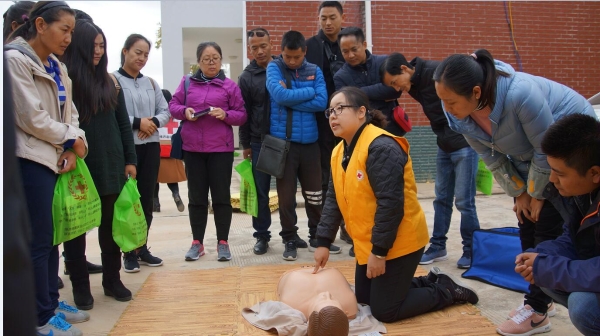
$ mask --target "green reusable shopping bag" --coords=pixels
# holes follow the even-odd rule
[[[57,245],[61,243],[75,238],[100,225],[101,221],[101,205],[100,198],[91,176],[88,168],[83,159],[77,157],[76,162],[76,168],[69,172],[60,174],[55,185],[52,207],[53,229],[53,244]]]
[[[122,191],[116,201],[114,206],[113,227],[112,232],[115,243],[120,247],[123,252],[129,252],[145,244],[147,237],[147,224],[141,204],[140,199],[140,194],[137,187],[137,180],[129,177]]]
[[[481,192],[487,195],[492,195],[493,176],[491,172],[487,169],[483,160],[479,157],[478,168],[476,178],[476,189]]]
[[[255,217],[258,217],[258,212],[257,193],[252,171],[252,164],[250,159],[244,159],[240,164],[236,165],[235,170],[239,173],[241,177],[240,188],[240,210],[249,214]]]

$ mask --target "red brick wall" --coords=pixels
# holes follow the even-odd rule
[[[486,48],[498,59],[508,62],[517,68],[517,64],[506,18],[503,2],[419,2],[372,1],[372,51],[376,54],[388,54],[392,52],[402,52],[408,59],[417,56],[429,59],[441,60],[453,53],[467,53],[479,48]],[[587,98],[600,91],[600,21],[598,17],[600,2],[519,2],[511,2],[515,38],[525,72],[555,80],[573,88]],[[273,34],[275,53],[279,53],[279,46],[282,34],[291,29],[299,30],[308,38],[318,31],[317,9],[319,1],[284,2],[247,1],[247,28],[251,29],[262,25]],[[356,25],[364,27],[364,1],[347,1],[344,7],[347,16],[345,26]],[[419,105],[406,95],[401,99],[415,126],[428,125],[428,121],[422,113]]]
[[[320,28],[318,14],[318,9],[320,2],[316,1],[246,1],[246,17],[248,30],[258,27],[266,28],[269,31],[274,48],[274,53],[279,55],[280,49],[281,39],[284,33],[290,30],[296,30],[301,32],[307,39],[315,35]],[[344,4],[344,12],[346,16],[345,26],[357,25],[364,28],[364,2],[360,1],[349,1]]]

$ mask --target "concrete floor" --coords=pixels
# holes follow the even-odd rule
[[[150,273],[187,269],[207,269],[224,267],[282,263],[290,263],[281,258],[284,247],[278,235],[280,229],[278,212],[272,213],[273,238],[268,252],[261,256],[254,255],[252,250],[255,240],[252,236],[253,230],[250,215],[234,212],[229,241],[234,259],[229,262],[216,262],[216,234],[212,215],[210,215],[205,240],[206,255],[194,262],[184,262],[184,256],[190,246],[192,238],[187,209],[187,183],[180,183],[180,192],[187,210],[178,213],[167,186],[161,184],[160,195],[162,213],[155,213],[149,237],[149,246],[153,254],[165,260],[162,267],[142,267],[140,272],[131,274],[121,271],[121,277],[124,283],[135,295]],[[76,325],[87,335],[108,335],[128,304],[103,295],[100,274],[92,274],[90,278],[95,304],[93,309],[89,311],[91,317],[90,321]],[[460,280],[477,290],[480,300],[477,306],[483,314],[496,324],[503,322],[509,311],[522,303],[523,295],[515,292],[506,290],[477,281],[462,279]],[[476,202],[481,228],[516,226],[516,221],[512,208],[512,199],[503,194],[499,186],[494,186],[495,195],[489,196],[478,195]],[[461,239],[459,230],[460,216],[455,208],[447,244],[449,259],[425,267],[438,266],[444,271],[459,277],[464,272],[456,267],[456,262],[462,253]],[[553,330],[545,335],[580,335],[569,320],[567,308],[557,305],[558,314],[551,319]],[[434,188],[433,184],[418,184],[418,196],[426,215],[430,235],[433,227],[433,206]],[[88,234],[87,256],[89,261],[100,264],[100,252],[97,240],[97,229]],[[308,234],[307,219],[303,206],[304,201],[298,192],[298,223],[300,236],[306,238]],[[59,275],[64,279],[65,288],[60,290],[61,299],[73,304],[70,280],[63,273],[63,263],[61,263]],[[349,245],[338,239],[335,243],[343,248],[343,253],[329,257],[332,261],[350,259],[348,255]],[[299,249],[297,264],[313,263],[312,253],[305,249]],[[238,174],[234,171],[231,190],[235,192],[239,191]]]

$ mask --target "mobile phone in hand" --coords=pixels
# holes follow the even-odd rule
[[[200,111],[196,111],[193,113],[193,117],[196,118],[207,114],[214,109],[212,108],[214,107],[210,107]]]

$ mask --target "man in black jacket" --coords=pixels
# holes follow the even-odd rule
[[[320,4],[318,11],[319,13],[319,20],[321,28],[317,34],[306,41],[307,46],[306,59],[309,62],[315,64],[322,70],[326,83],[328,98],[335,91],[335,87],[333,78],[335,74],[343,65],[344,61],[338,42],[338,35],[341,30],[345,18],[342,5],[337,1],[325,1]],[[318,140],[321,156],[322,187],[323,203],[325,205],[325,196],[328,188],[328,184],[330,173],[330,162],[333,149],[339,140],[336,139],[329,125],[329,121],[325,118],[324,113],[317,113],[316,117],[319,135]]]
[[[346,86],[352,86],[360,88],[369,98],[370,107],[381,111],[387,116],[388,124],[385,129],[392,134],[399,136],[404,136],[407,132],[399,126],[394,119],[393,115],[393,111],[402,92],[381,83],[379,72],[379,68],[387,57],[382,55],[372,55],[367,48],[367,44],[363,30],[357,27],[347,27],[338,34],[339,43],[345,63],[339,71],[334,76],[335,89],[338,90]]]
[[[246,123],[239,128],[240,143],[243,149],[243,159],[251,158],[253,168],[252,170],[257,192],[258,210],[258,216],[252,218],[253,226],[255,230],[254,236],[257,240],[252,252],[258,255],[266,254],[271,236],[269,229],[271,224],[271,214],[269,206],[269,196],[271,176],[255,169],[264,136],[269,133],[269,124],[270,102],[269,94],[266,88],[266,67],[273,58],[271,53],[272,47],[268,31],[263,28],[256,28],[248,32],[248,49],[254,59],[245,69],[239,77],[238,84],[241,90],[248,116]]]
[[[392,53],[383,63],[380,69],[380,76],[382,83],[393,88],[398,91],[407,91],[409,95],[420,103],[426,116],[430,121],[431,127],[437,138],[438,151],[436,162],[435,198],[434,203],[434,228],[429,247],[422,257],[420,264],[429,264],[447,259],[446,244],[451,218],[453,200],[461,215],[461,225],[460,229],[463,242],[463,254],[456,264],[460,268],[469,268],[471,264],[471,247],[473,231],[480,228],[475,205],[475,196],[476,190],[475,181],[478,163],[478,157],[476,153],[468,144],[462,135],[455,132],[450,129],[442,108],[441,102],[436,92],[433,77],[433,73],[440,62],[415,58],[409,63],[403,55],[398,53]]]

